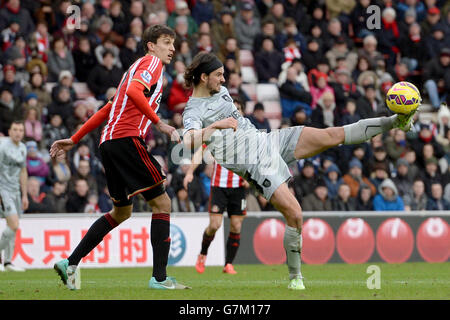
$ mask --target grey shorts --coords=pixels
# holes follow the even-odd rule
[[[22,212],[22,208],[21,193],[19,192],[9,192],[4,190],[0,190],[1,205],[0,206],[0,217],[2,217],[6,218],[7,216],[14,215],[20,215]]]
[[[222,164],[223,166],[239,175],[245,179],[251,184],[269,200],[277,188],[284,183],[289,180],[292,176],[289,169],[289,165],[295,161],[294,151],[303,128],[303,126],[296,126],[294,127],[284,128],[280,130],[275,130],[268,133],[260,134],[257,145],[253,151],[257,153],[258,159],[257,163],[243,164]]]

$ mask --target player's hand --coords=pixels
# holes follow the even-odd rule
[[[52,145],[50,149],[50,155],[52,158],[56,158],[63,155],[66,152],[72,149],[75,145],[75,144],[70,138],[68,139],[64,139],[55,141]]]
[[[242,186],[246,189],[248,189],[250,186],[250,184],[248,183],[249,182],[243,179]]]
[[[23,211],[27,210],[29,205],[29,201],[27,195],[23,195],[22,198],[22,209]]]
[[[164,133],[170,137],[171,141],[176,141],[177,143],[181,142],[181,140],[179,134],[175,128],[165,123],[161,120],[155,125],[160,132]]]
[[[186,190],[188,190],[188,184],[192,182],[193,178],[193,174],[191,172],[187,172],[183,180],[183,185]]]
[[[214,128],[217,129],[227,129],[232,128],[235,132],[237,129],[238,125],[238,121],[232,117],[228,117],[230,118],[223,119],[214,123]]]

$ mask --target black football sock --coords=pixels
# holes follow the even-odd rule
[[[226,249],[226,257],[225,264],[232,263],[235,257],[239,247],[240,243],[240,233],[236,233],[230,232],[229,235],[227,242]]]
[[[152,219],[150,232],[151,238],[151,242],[153,250],[153,277],[159,282],[165,280],[167,276],[166,272],[166,268],[168,263],[168,258],[170,247],[171,242],[170,235],[170,214],[164,213],[152,213]]]
[[[215,234],[211,235],[207,235],[206,230],[205,230],[203,234],[201,250],[201,252],[199,252],[203,255],[207,255],[208,249],[215,236]]]
[[[82,258],[91,252],[103,239],[108,233],[118,225],[116,221],[113,219],[109,213],[107,213],[98,219],[94,222],[73,252],[68,258],[69,262],[69,265],[78,265]]]

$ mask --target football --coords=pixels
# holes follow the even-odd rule
[[[386,98],[386,103],[388,108],[393,112],[399,114],[408,114],[416,110],[419,106],[421,102],[421,98],[420,93],[416,86],[409,82],[402,81],[396,83],[391,87],[387,93]]]

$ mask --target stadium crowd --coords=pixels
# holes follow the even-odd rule
[[[393,83],[404,80],[417,84],[428,107],[427,117],[416,117],[414,131],[392,130],[388,135],[375,137],[368,143],[331,149],[315,157],[300,161],[292,168],[293,178],[289,185],[305,211],[392,210],[450,210],[450,110],[440,103],[450,99],[450,2],[437,0],[379,0],[242,0],[109,0],[63,1],[2,0],[0,11],[0,135],[7,135],[10,124],[15,118],[24,120],[27,155],[29,213],[74,212],[107,212],[112,208],[97,148],[101,128],[87,135],[65,159],[50,159],[48,151],[53,141],[69,137],[113,95],[122,75],[135,60],[143,55],[141,36],[147,25],[166,24],[176,31],[176,57],[166,69],[163,95],[158,113],[163,120],[182,130],[182,113],[191,92],[184,85],[183,72],[197,52],[215,52],[224,63],[228,88],[233,97],[246,105],[246,115],[258,129],[272,130],[281,127],[305,125],[323,128],[352,123],[361,119],[390,113],[384,102],[385,94]],[[161,162],[167,175],[166,188],[172,199],[173,211],[206,211],[214,165],[207,163],[200,165],[187,191],[183,186],[183,178],[190,164],[188,158],[176,166],[169,155],[175,145],[154,129],[145,139],[152,154]],[[272,84],[278,94],[279,113],[267,112],[266,101],[258,101],[255,94],[247,91],[248,85]],[[270,204],[253,189],[248,189],[248,211],[273,210]],[[380,13],[378,28],[369,28],[367,22],[372,15],[366,11],[369,5],[377,5]],[[139,197],[134,197],[134,211],[147,211],[147,204]],[[70,5],[77,5],[82,16],[73,18],[74,11]],[[249,67],[254,73],[254,79],[248,76]]]

